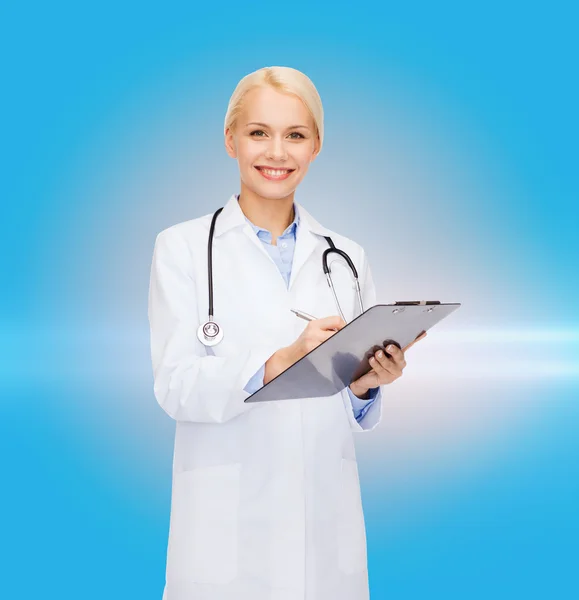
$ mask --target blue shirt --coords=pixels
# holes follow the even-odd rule
[[[299,225],[299,216],[294,203],[294,220],[277,239],[277,245],[273,245],[271,232],[255,225],[246,217],[246,221],[250,224],[265,248],[276,264],[288,287],[290,279],[296,238],[296,232]],[[377,396],[379,387],[369,389],[370,398],[365,400],[356,397],[348,386],[349,394],[355,418],[359,422],[365,415],[370,406]],[[248,393],[252,394],[264,385],[265,363],[253,376],[244,389]]]

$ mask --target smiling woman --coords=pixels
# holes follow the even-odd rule
[[[278,67],[277,71],[263,70],[249,75],[241,80],[231,99],[225,121],[226,148],[229,155],[238,160],[241,179],[241,193],[240,204],[244,209],[252,188],[261,195],[280,199],[286,198],[293,193],[306,174],[310,165],[321,149],[323,138],[323,110],[320,97],[311,83],[304,75],[292,69]],[[284,181],[285,185],[273,185],[267,182],[277,183]]]
[[[173,489],[164,600],[183,600],[190,598],[252,600],[299,600],[319,598],[338,600],[365,600],[369,597],[365,532],[353,433],[373,430],[380,423],[383,388],[400,376],[406,363],[401,349],[387,356],[378,352],[370,371],[333,396],[247,404],[243,401],[358,315],[358,307],[376,304],[374,283],[364,249],[354,241],[320,225],[293,196],[323,144],[323,113],[321,101],[313,84],[302,72],[282,66],[258,70],[241,80],[231,98],[225,119],[224,140],[227,153],[238,162],[241,193],[232,195],[225,206],[214,213],[175,225],[157,235],[151,273],[149,312],[155,396],[163,409],[177,421],[173,470]],[[336,267],[348,255],[357,268],[338,278],[330,291],[322,266],[324,253],[334,238],[339,249]],[[305,323],[289,311],[292,306],[319,317]],[[216,305],[221,327],[213,320],[213,284],[216,292]],[[333,290],[343,303],[337,316]],[[356,286],[348,274],[355,273]]]

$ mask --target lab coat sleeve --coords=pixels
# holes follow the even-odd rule
[[[188,246],[178,231],[170,228],[158,234],[155,244],[150,277],[148,312],[155,397],[165,412],[175,420],[210,423],[222,423],[254,408],[257,404],[243,402],[251,394],[245,389],[252,377],[278,348],[273,345],[250,345],[229,357],[206,356],[204,347],[197,338],[198,322],[197,300],[192,270],[192,257]]]
[[[382,417],[382,400],[387,386],[386,384],[374,389],[377,397],[365,408],[362,415],[357,419],[354,415],[354,409],[349,388],[345,388],[340,392],[342,397],[350,424],[351,430],[355,432],[369,432],[376,428]],[[362,249],[363,255],[361,273],[362,274],[361,283],[362,300],[366,310],[376,304],[376,292],[372,274],[366,254]]]

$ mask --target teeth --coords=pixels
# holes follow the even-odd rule
[[[274,170],[261,168],[262,171],[267,174],[271,176],[281,176],[288,173],[290,171],[288,170]]]

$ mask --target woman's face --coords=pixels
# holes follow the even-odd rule
[[[268,86],[255,88],[246,94],[234,131],[226,130],[225,143],[228,154],[238,160],[242,185],[248,188],[259,197],[271,199],[286,198],[292,194],[306,174],[310,164],[319,151],[319,143],[315,134],[315,126],[313,118],[299,97],[292,94],[281,93]]]

